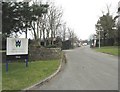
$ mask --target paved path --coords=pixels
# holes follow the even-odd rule
[[[87,46],[86,47],[82,47],[71,50],[65,50],[67,58],[68,61],[66,66],[64,70],[65,71],[63,71],[50,81],[42,86],[34,88],[34,89],[39,90],[117,90],[118,88],[118,58],[115,56],[110,55],[97,52],[96,52],[92,50]]]

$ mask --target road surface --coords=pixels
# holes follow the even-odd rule
[[[117,90],[118,88],[118,58],[115,56],[110,55],[98,52],[96,52],[93,50],[88,47],[90,46],[84,46],[86,47],[82,47],[71,50],[67,50],[65,51],[67,58],[67,65],[66,65],[64,70],[59,74],[51,80],[43,85],[33,88],[35,90]]]

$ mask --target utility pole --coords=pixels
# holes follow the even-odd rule
[[[100,47],[100,29],[99,31],[99,49]]]
[[[120,0],[118,3],[118,27],[120,24]]]

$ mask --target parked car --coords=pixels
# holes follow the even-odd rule
[[[83,46],[87,46],[87,43],[83,43]]]

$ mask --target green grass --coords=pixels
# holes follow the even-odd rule
[[[119,54],[120,56],[120,51],[117,46],[104,46],[106,47],[96,48],[95,49],[96,51],[105,53],[118,56]]]
[[[25,64],[26,63],[10,63],[9,66],[9,70],[6,74],[5,68],[5,64],[2,65],[2,90],[18,90],[23,89],[32,85],[47,77],[53,73],[58,67],[60,63],[59,60],[50,60],[48,61],[43,61],[29,62],[29,65],[26,69]]]
[[[6,50],[0,50],[0,52],[6,52]]]

